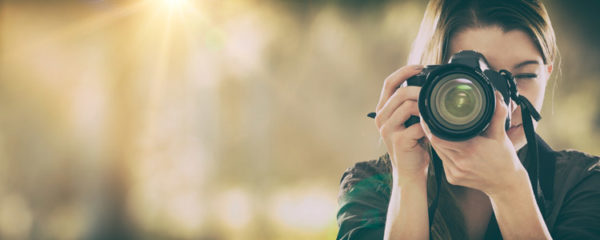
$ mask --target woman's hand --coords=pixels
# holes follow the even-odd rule
[[[519,184],[521,184],[523,179],[527,179],[527,173],[520,161],[516,153],[515,149],[507,135],[504,127],[508,109],[503,100],[501,95],[496,91],[496,110],[487,131],[483,135],[475,137],[466,141],[456,142],[444,140],[432,135],[426,124],[422,120],[421,124],[430,142],[442,161],[447,180],[451,184],[477,189],[489,195],[497,194],[510,193],[510,189]]]
[[[385,80],[379,101],[377,105],[375,123],[387,147],[392,166],[393,182],[385,225],[384,239],[429,239],[427,197],[427,169],[429,162],[428,150],[418,141],[426,136],[420,124],[413,124],[407,128],[403,125],[412,115],[419,116],[419,110],[417,104],[420,88],[412,86],[397,88],[408,78],[422,71],[422,66],[405,66],[393,73]]]
[[[426,136],[420,124],[414,124],[406,128],[403,123],[408,120],[411,115],[419,116],[418,104],[417,103],[420,90],[420,87],[411,86],[398,88],[405,80],[421,71],[424,67],[412,65],[403,67],[393,73],[385,80],[379,101],[376,108],[376,114],[375,123],[384,141],[391,159],[393,171],[394,180],[396,184],[401,184],[418,179],[426,180],[427,168],[429,161],[429,155],[427,149],[418,141]]]

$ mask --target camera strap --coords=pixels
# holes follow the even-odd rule
[[[522,122],[528,146],[527,155],[528,163],[526,167],[530,180],[535,198],[541,213],[545,215],[544,211],[545,206],[543,202],[543,194],[538,191],[540,184],[540,166],[538,152],[539,152],[537,140],[533,124],[532,118],[536,121],[541,120],[541,116],[530,101],[526,98],[518,93],[517,86],[514,77],[509,71],[504,70],[500,70],[499,73],[508,79],[510,94],[511,99],[515,101],[521,108]]]
[[[433,148],[433,147],[429,146],[431,156],[434,173],[436,190],[434,191],[436,192],[431,204],[429,207],[428,211],[429,219],[429,224],[430,232],[439,200],[439,196],[441,187],[442,180],[442,176],[444,172],[443,166],[441,160]]]
[[[431,157],[434,173],[436,190],[434,191],[436,192],[434,196],[431,204],[428,210],[430,239],[433,239],[431,234],[432,230],[433,222],[435,214],[437,209],[442,181],[442,176],[444,172],[443,166],[441,160],[435,151],[432,146],[429,147],[430,151]]]
[[[544,209],[544,205],[543,201],[542,196],[538,191],[540,184],[539,176],[540,174],[540,166],[538,152],[538,146],[533,125],[532,118],[538,121],[542,118],[540,115],[530,102],[524,97],[522,95],[518,95],[515,101],[521,108],[522,117],[523,125],[528,147],[527,153],[528,163],[526,167],[530,180],[535,198],[541,213],[545,216]]]

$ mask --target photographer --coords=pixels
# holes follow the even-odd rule
[[[557,54],[556,41],[549,17],[543,5],[536,0],[430,0],[408,61],[411,65],[400,68],[386,79],[376,109],[375,123],[389,152],[375,160],[358,163],[342,175],[338,217],[339,231],[337,239],[600,239],[600,158],[573,151],[554,151],[533,131],[537,125],[537,113],[541,110],[546,86]],[[492,94],[467,88],[455,96],[447,89],[424,91],[431,95],[423,96],[424,82],[443,81],[433,77],[421,77],[421,85],[407,84],[407,80],[420,73],[432,71],[427,65],[453,63],[453,57],[467,49],[481,55],[474,71],[486,79],[496,75],[509,86],[514,81],[516,91],[502,91],[494,82]],[[469,137],[450,128],[463,120],[484,119],[486,114],[470,113],[486,106],[494,106],[487,122],[468,125],[480,126],[481,132]],[[423,101],[436,97],[437,92],[446,101],[427,105]],[[406,124],[411,116],[420,116],[419,124]],[[458,114],[456,119],[440,120],[453,114]],[[493,100],[482,103],[486,98]],[[442,164],[436,165],[435,158]]]

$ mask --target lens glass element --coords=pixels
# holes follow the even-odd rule
[[[445,108],[451,116],[458,118],[463,118],[473,113],[475,109],[476,102],[474,90],[470,84],[461,83],[456,85],[450,89],[445,97],[447,99],[443,99]]]
[[[473,80],[469,75],[456,73],[443,77],[434,87],[430,99],[433,110],[434,117],[443,125],[447,128],[455,130],[459,130],[469,128],[476,124],[482,117],[486,99],[481,86],[478,82]]]

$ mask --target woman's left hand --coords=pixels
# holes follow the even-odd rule
[[[508,192],[522,180],[527,178],[527,173],[517,156],[516,151],[505,130],[505,122],[508,110],[500,94],[496,91],[496,109],[487,130],[484,134],[465,141],[456,142],[444,140],[432,135],[425,123],[421,121],[425,134],[442,161],[447,181],[451,184],[477,189],[489,195],[494,195]]]

